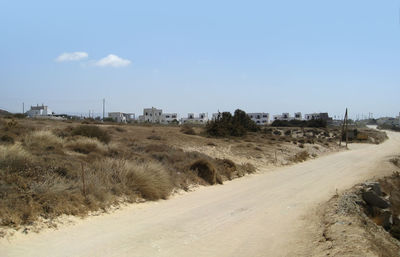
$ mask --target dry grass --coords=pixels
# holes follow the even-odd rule
[[[293,162],[302,162],[307,160],[310,156],[310,155],[307,151],[303,150],[305,151],[301,151],[295,154],[290,160]]]
[[[211,185],[216,184],[217,180],[216,171],[214,165],[208,161],[204,159],[201,159],[196,161],[190,165],[190,170],[197,172],[197,175],[205,181]]]
[[[182,126],[180,130],[183,133],[189,135],[195,135],[196,133],[192,126],[191,126],[187,124],[186,124]]]
[[[148,163],[135,164],[131,163],[129,166],[129,172],[127,178],[128,186],[135,190],[139,192],[143,198],[151,200],[164,199],[168,197],[171,192],[173,187],[172,184],[171,179],[164,167],[157,163],[152,162]]]
[[[82,125],[75,127],[72,131],[72,135],[78,136],[82,136],[92,138],[96,138],[101,141],[101,142],[106,143],[110,142],[111,138],[109,134],[104,130],[98,126],[92,125]]]
[[[63,143],[64,143],[63,139],[55,135],[50,131],[46,130],[41,130],[43,131],[35,131],[25,136],[24,140],[24,144],[27,148],[31,149],[44,150],[59,150],[63,147]]]
[[[182,144],[211,145],[217,147],[232,143],[229,139],[219,140],[189,136],[179,131],[180,127],[144,127],[135,125],[113,126],[92,125],[88,126],[79,124],[53,121],[20,120],[16,121],[0,119],[0,135],[8,135],[13,138],[14,144],[6,142],[0,144],[0,225],[17,227],[23,224],[30,224],[40,217],[51,219],[62,214],[83,215],[92,210],[104,209],[122,199],[126,201],[135,201],[141,198],[148,200],[167,199],[174,188],[187,190],[194,184],[206,185],[218,183],[254,172],[254,166],[247,164],[236,164],[228,159],[220,160],[198,152],[186,152],[180,148]],[[110,140],[98,139],[107,134]]]
[[[15,172],[23,169],[32,162],[32,157],[30,153],[23,149],[23,147],[19,144],[16,144],[12,145],[0,145],[0,169],[2,169],[6,170],[10,172]]]
[[[70,141],[66,143],[66,147],[69,149],[79,153],[85,154],[94,153],[103,153],[107,152],[107,148],[105,145],[95,138],[79,137],[75,137]]]

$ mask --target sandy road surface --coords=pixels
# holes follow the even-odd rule
[[[304,243],[308,240],[309,225],[307,216],[319,203],[328,200],[337,190],[342,190],[375,174],[378,163],[389,155],[400,153],[400,133],[388,132],[390,139],[381,145],[352,145],[351,150],[329,155],[300,164],[232,181],[222,186],[204,187],[190,193],[174,197],[170,200],[129,206],[112,214],[89,218],[78,222],[74,225],[64,226],[57,230],[47,230],[39,234],[18,235],[10,240],[0,239],[0,256],[182,256],[292,256],[305,254],[309,245]]]

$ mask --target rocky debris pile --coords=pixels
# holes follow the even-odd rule
[[[357,201],[358,204],[363,207],[365,214],[373,221],[378,225],[383,227],[387,231],[394,237],[400,241],[400,217],[398,213],[395,213],[394,209],[391,203],[391,195],[383,191],[379,182],[368,182],[361,185],[360,194],[362,201]]]

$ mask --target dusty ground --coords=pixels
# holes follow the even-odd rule
[[[400,241],[391,236],[380,224],[379,219],[368,216],[360,192],[363,188],[363,182],[346,191],[342,194],[336,195],[326,203],[322,204],[316,213],[320,218],[319,226],[315,228],[319,235],[315,238],[310,255],[315,256],[382,256],[387,257],[396,256],[400,256]],[[393,185],[398,184],[400,180],[397,175],[387,176],[381,179],[381,175],[399,172],[399,167],[391,163],[389,158],[381,162],[378,169],[381,173],[378,177],[368,180],[379,182],[383,191],[390,195],[391,202],[396,216],[400,207],[398,196],[400,188],[389,188]]]
[[[278,168],[271,172],[258,174],[231,181],[222,186],[202,187],[194,192],[178,195],[167,201],[150,202],[138,205],[131,205],[110,215],[103,215],[76,222],[74,225],[61,226],[58,230],[47,230],[37,234],[27,234],[19,233],[9,239],[0,239],[1,255],[8,256],[189,256],[306,256],[324,254],[325,248],[313,253],[313,248],[320,239],[321,234],[316,225],[319,217],[314,211],[321,207],[321,203],[328,201],[335,194],[375,175],[386,175],[384,170],[376,169],[387,156],[400,153],[400,134],[389,132],[389,140],[379,145],[358,144],[349,146],[351,150],[327,155],[317,159],[296,165]]]

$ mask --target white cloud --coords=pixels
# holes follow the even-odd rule
[[[105,66],[118,67],[123,67],[128,65],[132,62],[129,60],[123,59],[115,55],[111,54],[109,54],[109,55],[103,58],[96,62],[95,63],[96,66],[107,67]]]
[[[56,60],[57,62],[74,61],[78,61],[84,59],[88,57],[88,54],[85,52],[73,52],[71,53],[64,53],[57,57]]]

